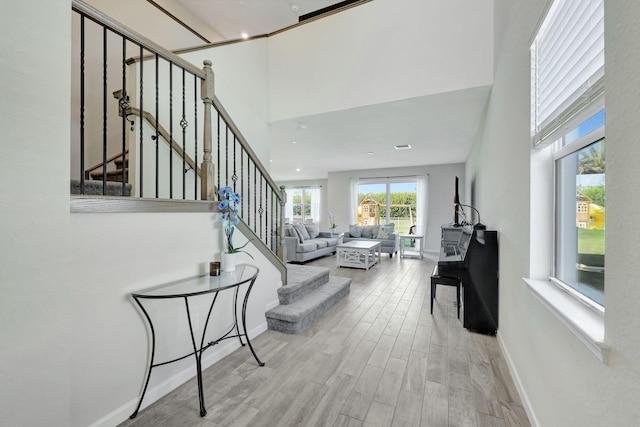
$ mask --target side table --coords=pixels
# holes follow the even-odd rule
[[[400,239],[400,254],[401,258],[416,258],[423,259],[423,252],[424,250],[423,245],[424,235],[401,234],[399,237]],[[414,248],[407,248],[405,242],[406,239],[410,239],[415,242]]]

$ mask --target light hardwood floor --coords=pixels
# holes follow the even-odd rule
[[[123,426],[394,426],[530,426],[529,422],[495,337],[467,332],[456,316],[454,287],[438,286],[438,296],[431,316],[429,276],[434,265],[432,260],[404,259],[383,255],[381,262],[368,271],[335,267],[335,256],[322,258],[307,265],[330,267],[333,275],[353,278],[350,293],[300,336],[267,331],[252,340],[258,354],[267,365],[259,368],[247,347],[242,347],[204,372],[205,398],[208,413],[204,418],[199,417],[196,383],[193,379],[141,412],[136,419],[125,422]]]

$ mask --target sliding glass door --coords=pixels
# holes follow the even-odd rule
[[[411,231],[415,232],[417,209],[417,178],[387,178],[382,180],[361,180],[358,185],[357,221],[359,225],[375,225],[391,223],[395,223],[395,230],[401,234],[406,234]]]

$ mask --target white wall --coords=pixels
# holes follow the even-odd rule
[[[263,38],[186,53],[179,55],[200,68],[205,59],[211,60],[215,78],[215,93],[258,157],[268,172],[270,167],[270,140],[268,122],[268,85],[267,40]],[[214,129],[216,124],[214,115]],[[218,143],[214,140],[214,147]]]
[[[636,2],[605,2],[607,143],[607,247],[605,338],[611,348],[608,365],[603,364],[555,317],[530,293],[522,279],[530,273],[529,257],[547,254],[530,254],[530,222],[540,207],[530,205],[530,174],[530,71],[529,46],[532,34],[545,6],[545,0],[517,3],[500,0],[496,2],[497,42],[495,81],[487,113],[486,123],[467,163],[467,179],[478,207],[491,228],[496,228],[500,234],[500,316],[499,337],[504,346],[531,412],[532,420],[541,426],[636,426],[640,411],[637,400],[640,390],[640,321],[636,303],[640,301],[639,272],[634,268],[640,239],[638,229],[632,225],[630,214],[639,208],[637,162],[640,152],[639,98],[640,76],[640,51],[636,48],[640,33],[637,23],[640,18],[640,5]]]
[[[72,247],[69,237],[69,92],[70,58],[69,54],[70,2],[41,0],[3,4],[0,20],[3,35],[0,39],[1,100],[0,107],[0,121],[3,131],[2,154],[0,158],[0,312],[0,411],[3,425],[70,425],[70,373],[71,311],[73,292],[68,283],[75,271],[68,255]],[[39,8],[39,13],[33,14],[34,7]],[[25,17],[29,17],[29,25],[25,25]]]
[[[425,234],[425,248],[427,252],[438,253],[440,245],[440,227],[453,221],[452,207],[453,203],[455,177],[458,176],[460,180],[460,196],[464,201],[465,164],[452,164],[450,165],[433,165],[416,167],[396,168],[334,172],[329,172],[327,185],[328,199],[327,210],[338,216],[338,232],[344,232],[349,230],[350,188],[350,182],[352,178],[388,177],[414,175],[428,175],[427,226],[427,230]]]
[[[0,350],[0,414],[3,425],[28,426],[57,425],[63,426],[116,425],[125,420],[133,410],[141,389],[148,350],[145,324],[128,295],[133,290],[205,272],[209,261],[221,252],[221,233],[213,213],[179,214],[70,214],[69,195],[71,1],[41,1],[5,3],[0,19],[4,35],[0,41],[0,58],[2,101],[0,109],[4,137],[0,185]],[[251,248],[261,272],[250,300],[248,326],[249,332],[258,333],[267,328],[263,312],[277,301],[276,287],[281,283],[279,273]],[[156,386],[169,380],[168,388],[152,391],[149,402],[184,378],[178,366],[154,372]],[[223,355],[210,349],[209,362]],[[185,332],[177,325],[170,333],[177,336]],[[240,344],[230,341],[223,351],[229,351]],[[223,322],[214,320],[213,328],[221,329]]]
[[[491,84],[493,65],[492,9],[490,0],[471,1],[467,0],[403,0],[400,8],[397,0],[376,0],[340,13],[270,37],[269,46],[271,121],[339,110]]]

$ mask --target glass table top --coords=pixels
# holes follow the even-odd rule
[[[241,285],[252,280],[257,276],[259,269],[255,266],[247,264],[238,264],[234,272],[221,272],[219,276],[214,276],[206,275],[184,279],[164,284],[135,291],[131,295],[137,298],[171,298],[189,296],[219,291]]]

